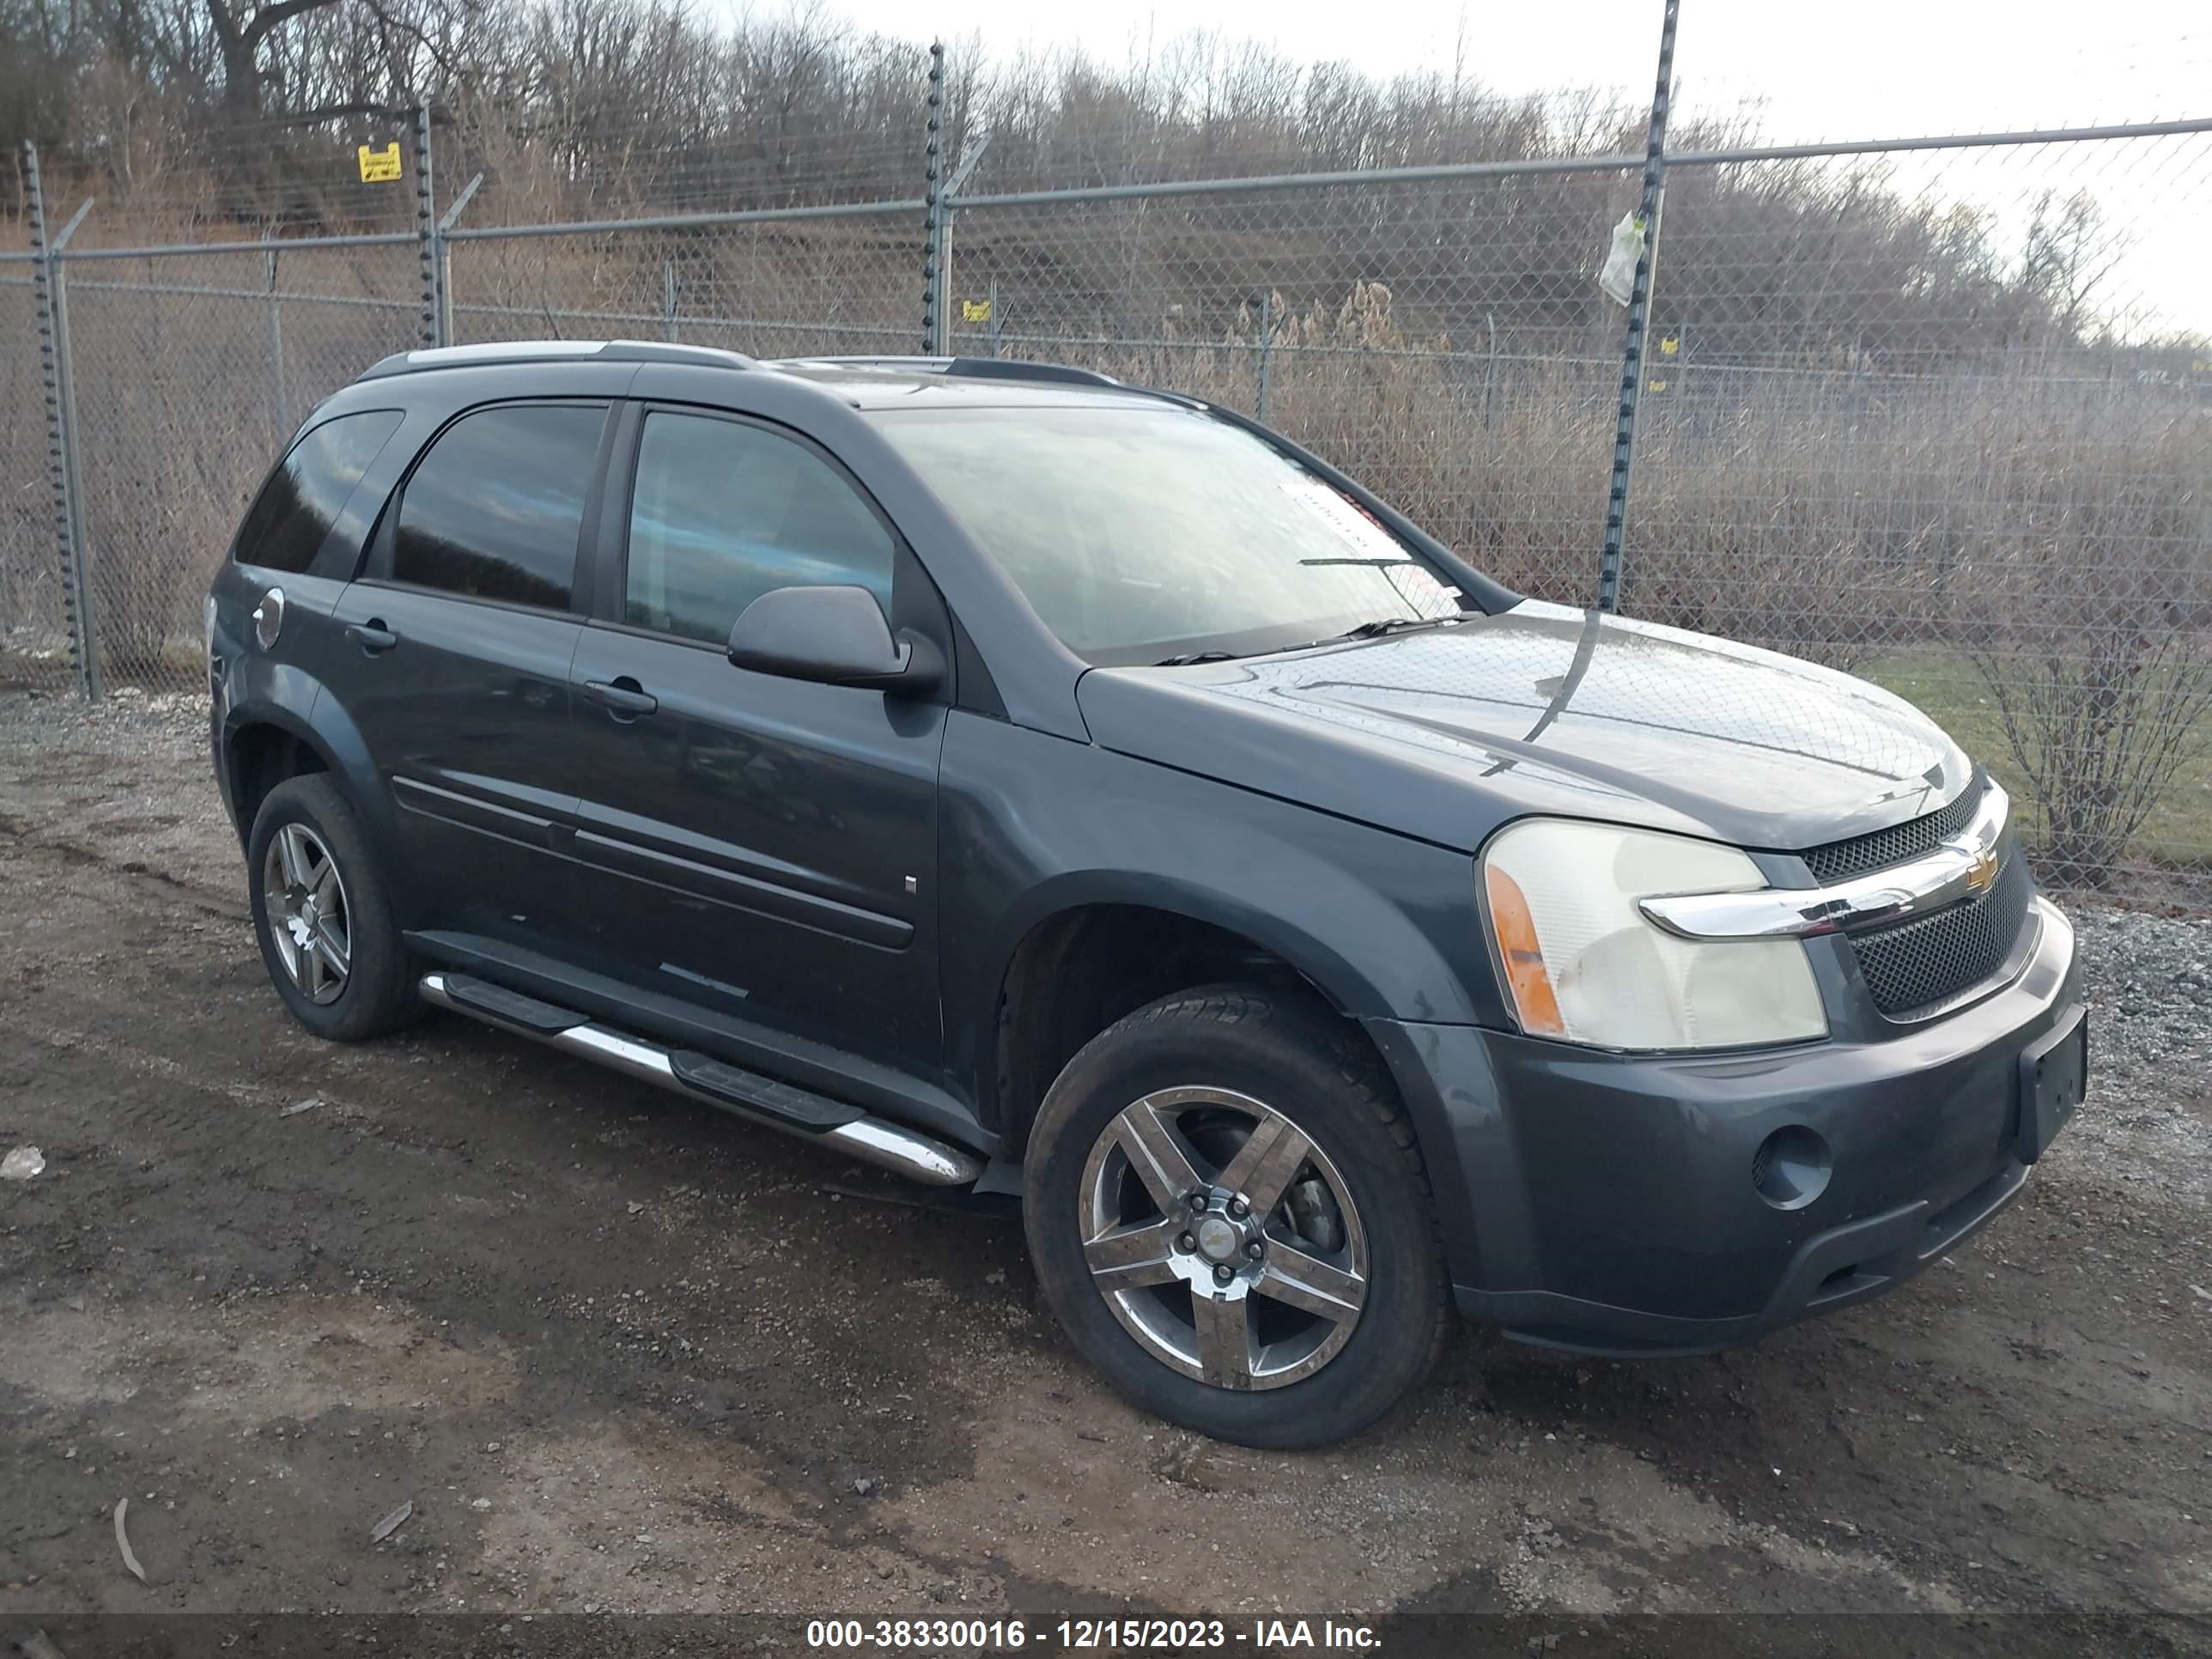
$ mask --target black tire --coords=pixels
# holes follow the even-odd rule
[[[1226,985],[1176,994],[1128,1015],[1080,1049],[1048,1091],[1030,1133],[1024,1166],[1024,1226],[1042,1291],[1075,1346],[1127,1399],[1146,1411],[1212,1437],[1265,1449],[1310,1449],[1350,1437],[1373,1424],[1420,1382],[1432,1365],[1448,1330],[1449,1287],[1424,1165],[1409,1122],[1378,1057],[1320,1002],[1300,993]],[[1188,1375],[1148,1349],[1122,1322],[1094,1279],[1085,1251],[1086,1173],[1094,1148],[1126,1108],[1157,1092],[1194,1086],[1235,1091],[1279,1110],[1328,1158],[1354,1204],[1366,1251],[1365,1299],[1341,1346],[1310,1374],[1273,1386],[1237,1390]],[[1169,1283],[1157,1293],[1172,1301],[1180,1287]]]
[[[390,1032],[411,1022],[422,1012],[412,963],[393,921],[386,887],[349,800],[328,774],[314,774],[287,780],[270,791],[257,813],[247,842],[248,888],[252,921],[265,967],[278,994],[298,1022],[319,1036],[339,1042],[358,1042]],[[273,844],[282,831],[292,824],[304,827],[335,865],[341,888],[349,962],[342,981],[327,1000],[319,1000],[295,976],[273,933],[264,875]]]

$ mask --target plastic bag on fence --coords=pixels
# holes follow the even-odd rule
[[[1642,223],[1632,211],[1625,215],[1613,229],[1610,246],[1597,281],[1603,295],[1626,307],[1632,299],[1636,268],[1644,247],[1645,231]]]

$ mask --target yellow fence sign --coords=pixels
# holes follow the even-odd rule
[[[962,302],[962,314],[963,321],[969,324],[986,323],[991,319],[993,301],[987,299],[982,301],[965,300]]]
[[[393,141],[380,152],[364,144],[358,147],[359,175],[363,182],[383,182],[398,180],[402,175],[401,149],[398,141]]]

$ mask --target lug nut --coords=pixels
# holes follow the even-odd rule
[[[1195,1242],[1194,1237],[1187,1232],[1181,1235],[1176,1242],[1176,1247],[1181,1252],[1188,1253],[1195,1249]]]
[[[1201,1212],[1206,1209],[1207,1203],[1207,1197],[1203,1192],[1194,1192],[1188,1195],[1188,1203],[1192,1212]]]
[[[1248,1214],[1249,1207],[1245,1199],[1239,1197],[1232,1200],[1228,1206],[1230,1214],[1234,1217],[1241,1218]]]
[[[1217,1283],[1226,1285],[1234,1278],[1233,1270],[1225,1264],[1216,1266],[1213,1271]]]
[[[1259,1240],[1254,1240],[1247,1244],[1246,1253],[1249,1257],[1256,1261],[1264,1255],[1264,1247]]]

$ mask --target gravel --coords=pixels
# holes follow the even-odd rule
[[[2097,1011],[2094,1061],[2122,1078],[2152,1070],[2203,1080],[2212,1069],[2212,919],[2179,919],[2061,901],[2076,924],[2079,951]]]

